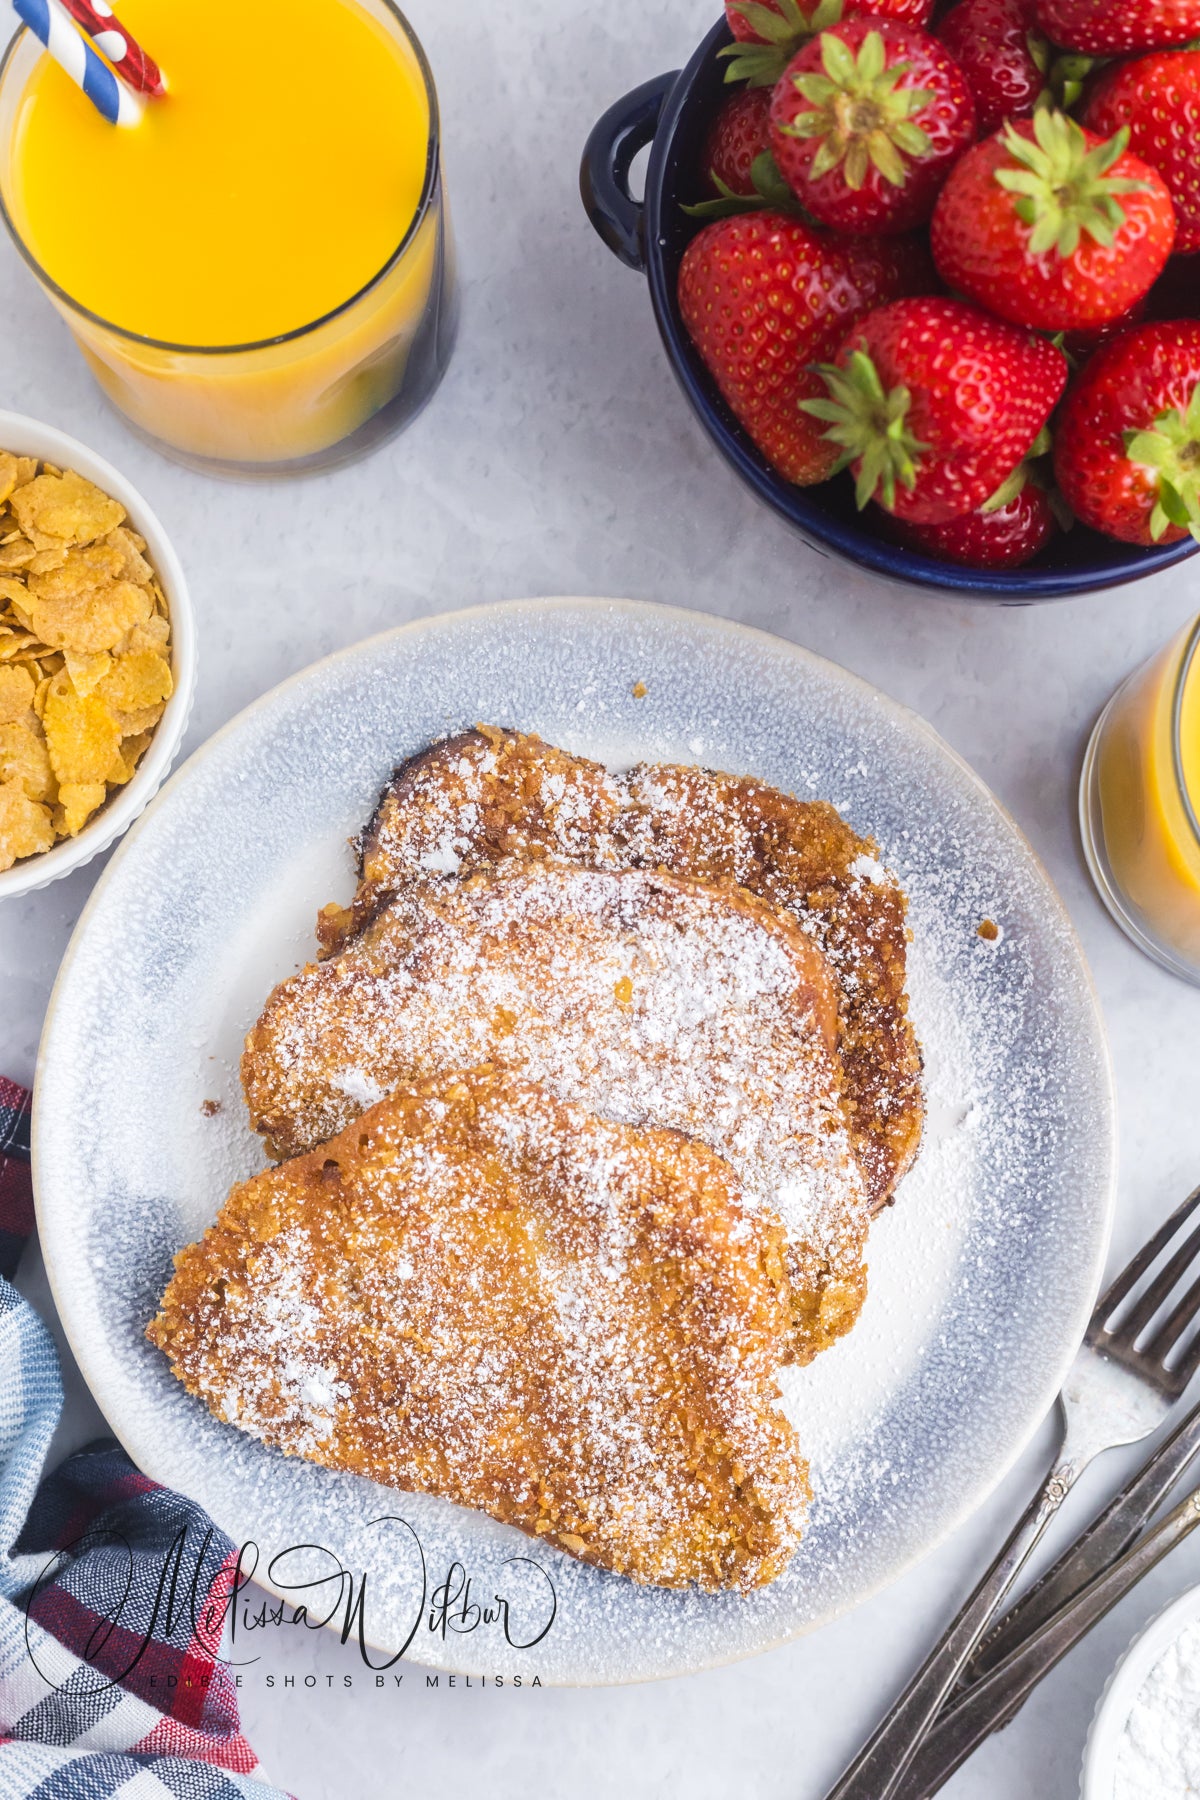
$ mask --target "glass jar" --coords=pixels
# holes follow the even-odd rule
[[[205,472],[237,476],[276,475],[327,468],[362,456],[410,422],[437,387],[451,354],[457,322],[453,246],[443,190],[437,93],[425,54],[402,13],[388,0],[358,0],[418,66],[428,99],[429,130],[425,176],[419,204],[392,255],[367,285],[325,316],[274,338],[234,346],[169,343],[133,333],[81,306],[41,268],[27,241],[13,169],[13,149],[21,98],[42,47],[28,31],[17,32],[0,67],[0,212],[19,251],[66,322],[102,390],[138,433],[174,459]]]
[[[1085,851],[1094,880],[1113,918],[1140,948],[1172,972],[1200,986],[1200,618],[1183,629],[1168,646],[1120,688],[1099,719],[1087,750],[1081,789],[1081,825]]]

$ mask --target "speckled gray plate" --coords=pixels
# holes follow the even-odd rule
[[[161,794],[103,875],[65,959],[43,1042],[33,1123],[39,1226],[58,1306],[80,1365],[114,1430],[147,1473],[194,1496],[236,1541],[255,1540],[266,1555],[316,1542],[368,1576],[367,1637],[392,1649],[410,1636],[413,1659],[448,1669],[574,1683],[627,1681],[694,1670],[774,1646],[852,1606],[938,1543],[996,1484],[1047,1411],[1082,1332],[1103,1264],[1114,1184],[1112,1080],[1093,991],[1072,927],[1027,843],[973,774],[922,722],[842,671],[784,642],[707,617],[623,602],[541,601],[493,607],[414,624],[331,658],[266,696],[200,750]],[[262,1165],[237,1088],[240,1043],[271,985],[311,955],[317,906],[352,891],[351,835],[362,825],[391,766],[437,736],[481,719],[520,727],[619,765],[640,757],[700,761],[833,801],[860,831],[874,835],[911,894],[913,1015],[926,1052],[930,1122],[922,1160],[872,1234],[872,1294],[855,1334],[787,1383],[787,1401],[812,1462],[816,1495],[809,1533],[786,1576],[750,1599],[648,1591],[585,1567],[465,1511],[289,1461],[214,1420],[176,1385],[143,1335],[178,1247],[203,1232],[232,1182]],[[552,1582],[558,1611],[536,1647],[514,1648],[496,1618],[467,1632],[430,1605],[455,1562],[472,1578],[472,1601],[511,1600],[509,1636],[522,1642],[546,1624]],[[994,944],[977,935],[984,917],[1003,928]]]

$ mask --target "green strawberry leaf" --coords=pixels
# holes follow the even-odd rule
[[[915,437],[907,422],[913,396],[905,386],[885,391],[874,363],[866,353],[858,349],[851,354],[848,368],[826,364],[814,366],[825,384],[829,397],[801,401],[801,409],[830,427],[821,435],[841,451],[834,473],[856,462],[856,503],[861,511],[874,497],[890,511],[894,505],[897,483],[911,491],[916,485],[921,454],[929,447]]]
[[[1150,517],[1150,534],[1156,542],[1170,525],[1187,530],[1200,543],[1200,381],[1191,392],[1186,408],[1168,407],[1159,412],[1147,429],[1126,431],[1123,441],[1128,461],[1156,476],[1156,498]]]
[[[767,150],[754,159],[751,169],[751,178],[755,191],[752,195],[738,195],[712,170],[709,176],[718,190],[718,197],[691,204],[680,204],[685,216],[707,222],[757,211],[774,211],[781,212],[809,224],[813,222],[784,179],[771,152]]]
[[[1034,257],[1053,253],[1063,260],[1075,255],[1084,232],[1104,247],[1111,247],[1126,215],[1118,196],[1149,190],[1149,183],[1108,173],[1125,153],[1130,136],[1126,126],[1100,144],[1089,146],[1082,128],[1063,112],[1043,108],[1033,113],[1033,139],[1025,137],[1010,124],[1003,128],[1004,144],[1015,165],[996,169],[994,180],[1014,197],[1013,212],[1030,230],[1029,251]]]
[[[936,98],[931,89],[899,87],[900,80],[912,70],[907,60],[888,66],[886,44],[879,30],[870,30],[856,52],[834,32],[826,31],[820,39],[823,72],[805,72],[792,77],[791,86],[808,107],[780,129],[786,136],[818,142],[809,174],[815,180],[840,169],[848,188],[861,189],[872,168],[892,186],[903,188],[909,172],[909,160],[927,156],[931,141],[917,120],[920,112]]]

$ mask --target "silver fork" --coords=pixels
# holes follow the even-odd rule
[[[1200,1261],[1200,1226],[1194,1229],[1121,1318],[1115,1318],[1169,1248],[1181,1226],[1200,1206],[1198,1188],[1135,1256],[1099,1301],[1059,1398],[1063,1430],[1059,1451],[1046,1481],[1010,1535],[996,1559],[907,1689],[825,1800],[892,1800],[910,1763],[1016,1577],[1083,1470],[1104,1451],[1144,1439],[1162,1423],[1200,1365],[1200,1339],[1170,1367],[1168,1361],[1200,1311],[1200,1279],[1192,1284],[1146,1342],[1142,1342],[1186,1272]]]

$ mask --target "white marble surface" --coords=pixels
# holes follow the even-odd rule
[[[362,466],[297,485],[215,485],[169,465],[131,439],[95,393],[65,334],[6,243],[0,246],[0,402],[71,430],[129,471],[173,533],[194,587],[203,656],[191,748],[266,687],[332,649],[410,618],[516,595],[629,595],[721,613],[786,636],[844,664],[927,716],[1008,803],[1050,868],[1084,937],[1112,1034],[1124,1156],[1115,1261],[1200,1178],[1200,995],[1144,962],[1111,925],[1087,883],[1074,824],[1077,775],[1089,724],[1119,680],[1200,606],[1200,563],[1134,589],[1037,610],[997,611],[891,591],[820,560],[749,500],[693,424],[661,356],[642,280],[620,268],[589,231],[575,191],[578,154],[593,119],[618,94],[686,58],[716,9],[673,0],[582,9],[563,0],[500,0],[481,10],[454,0],[412,0],[410,11],[438,73],[445,118],[446,162],[466,280],[463,338],[445,386],[412,431]],[[245,1723],[272,1777],[306,1800],[482,1787],[498,1800],[571,1793],[579,1800],[640,1800],[677,1791],[699,1799],[818,1800],[1023,1501],[1048,1438],[969,1525],[901,1583],[818,1636],[738,1667],[668,1684],[595,1692],[428,1691],[412,1669],[398,1692],[340,1688],[348,1656],[329,1636],[273,1646],[266,1668],[301,1677],[294,1691],[246,1680]],[[1115,1613],[945,1791],[957,1800],[1073,1800],[1085,1730],[1099,1689],[1132,1631],[1200,1574],[1200,1543],[1183,1549]],[[45,892],[0,906],[0,1070],[28,1081],[54,973],[97,866]],[[76,1392],[61,1440],[81,1442],[98,1422]],[[1097,1495],[1121,1473],[1116,1457],[1089,1485]],[[35,1259],[22,1284],[49,1306]]]

